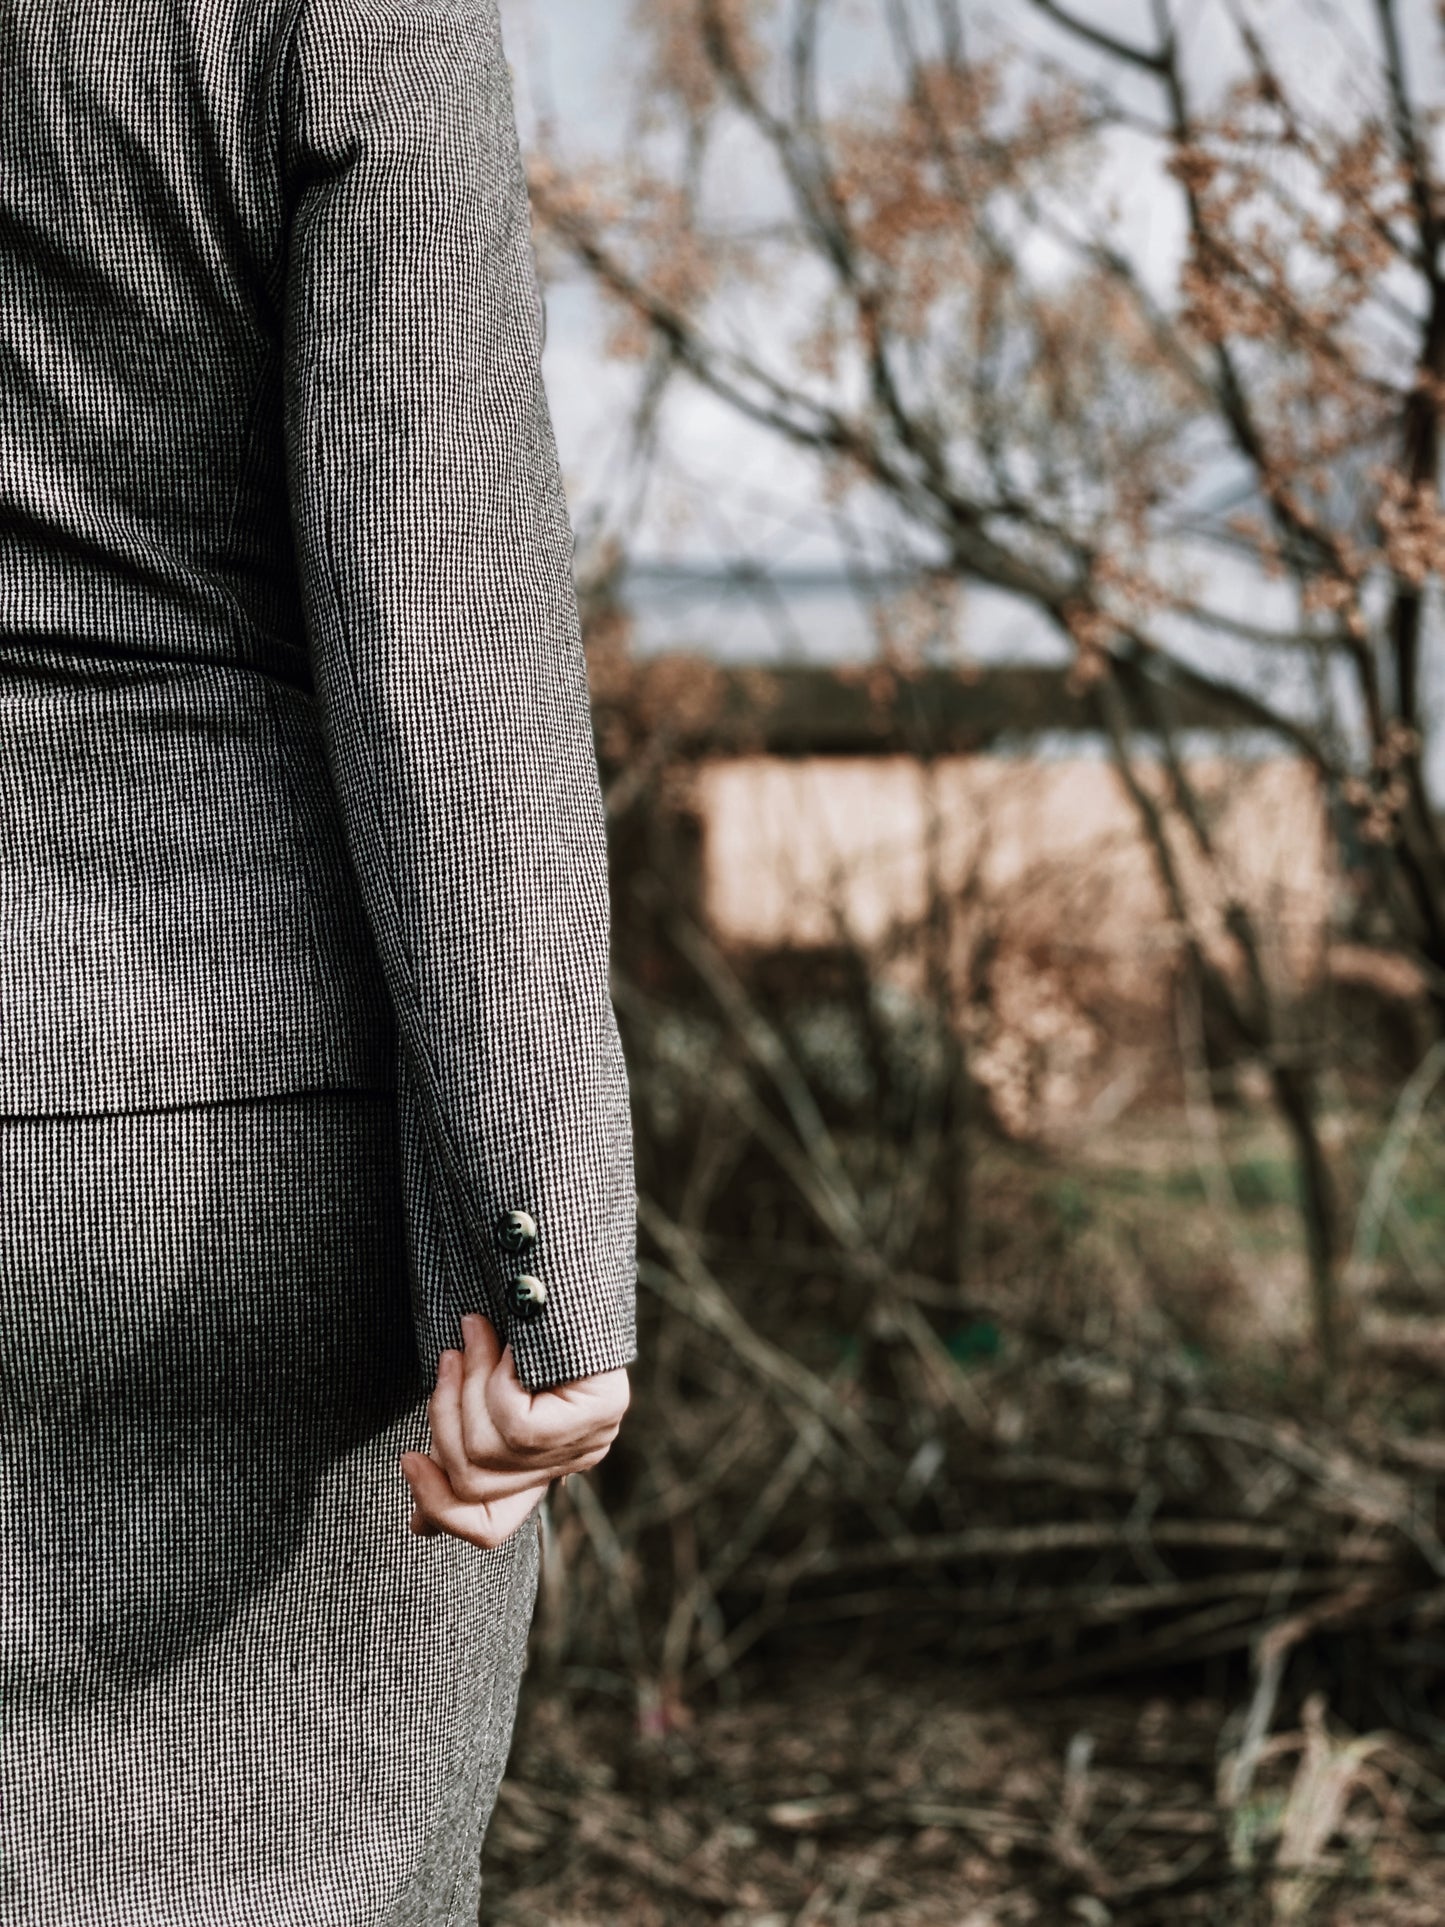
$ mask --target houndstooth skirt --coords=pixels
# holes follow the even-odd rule
[[[428,1215],[422,1145],[403,1091],[329,1092],[145,1112],[0,1118],[0,1492],[6,1523],[3,1563],[4,1848],[0,1860],[0,1922],[18,1927],[448,1927],[477,1920],[480,1846],[505,1763],[537,1582],[538,1532],[531,1522],[495,1551],[410,1535],[398,1453],[425,1442],[425,1395],[413,1327],[413,1297],[450,1301],[442,1228]]]

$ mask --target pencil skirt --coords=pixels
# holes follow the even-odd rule
[[[453,1301],[457,1281],[419,1276],[444,1249],[426,1225],[410,1221],[403,1169],[423,1156],[394,1092],[325,1092],[141,1113],[0,1118],[0,1578],[0,1711],[4,1750],[0,1920],[7,1927],[452,1927],[478,1919],[480,1846],[506,1760],[538,1578],[534,1520],[494,1551],[410,1535],[400,1451],[426,1444],[425,1395],[413,1329],[413,1297]]]

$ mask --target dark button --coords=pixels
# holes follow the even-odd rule
[[[503,1213],[497,1223],[497,1232],[500,1240],[506,1249],[515,1252],[521,1252],[531,1247],[537,1240],[537,1227],[535,1219],[524,1209],[514,1208]]]
[[[526,1321],[539,1317],[544,1310],[547,1297],[547,1287],[542,1280],[532,1275],[523,1273],[512,1282],[512,1301],[514,1312],[519,1319]]]

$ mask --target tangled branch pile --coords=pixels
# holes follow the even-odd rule
[[[1176,1355],[1121,1359],[1044,1329],[1013,1330],[977,1305],[970,1346],[948,1345],[922,1280],[874,1281],[857,1348],[820,1370],[800,1290],[721,1274],[704,1246],[649,1207],[643,1276],[649,1314],[637,1405],[604,1481],[572,1483],[554,1505],[531,1705],[490,1848],[497,1920],[771,1923],[874,1919],[915,1927],[1079,1919],[1117,1927],[1197,1922],[1423,1927],[1437,1917],[1445,1786],[1433,1775],[1445,1603],[1431,1455],[1423,1444],[1245,1406]]]
[[[619,981],[638,1121],[641,1339],[632,1417],[598,1480],[575,1482],[556,1499],[536,1651],[545,1666],[622,1679],[660,1728],[730,1688],[739,1664],[841,1652],[939,1658],[1013,1694],[1072,1691],[1208,1662],[1251,1664],[1271,1704],[1287,1660],[1296,1699],[1315,1654],[1357,1643],[1369,1662],[1324,1682],[1334,1707],[1433,1741],[1445,1734],[1430,1705],[1445,1648],[1445,1556],[1436,1483],[1445,1466],[1439,1376],[1410,1349],[1357,1366],[1324,1403],[1282,1349],[1239,1336],[1260,1271],[1239,1248],[1222,1261],[1211,1193],[1157,1192],[1153,1219],[1132,1196],[1109,1231],[1048,1214],[1063,1185],[1047,1154],[1015,1149],[990,1165],[957,1038],[935,1010],[886,1020],[861,957],[839,1000],[774,1000],[744,981],[696,922],[669,911],[667,935],[696,992],[650,997],[632,976]],[[1087,1202],[1097,1183],[1080,1170],[1067,1181]]]
[[[975,1300],[971,1325],[938,1318],[926,1280],[864,1278],[838,1290],[860,1304],[856,1341],[830,1369],[819,1368],[817,1334],[798,1329],[809,1295],[799,1281],[724,1280],[701,1242],[646,1205],[643,1284],[656,1309],[636,1413],[602,1497],[586,1487],[558,1504],[556,1562],[575,1570],[547,1625],[550,1651],[588,1665],[619,1663],[665,1706],[725,1677],[749,1649],[793,1650],[836,1629],[986,1667],[1009,1690],[1056,1691],[1228,1654],[1253,1653],[1260,1677],[1277,1681],[1284,1655],[1316,1634],[1363,1634],[1405,1722],[1428,1719],[1428,1688],[1440,1667],[1445,1568],[1435,1492],[1438,1453],[1373,1424],[1261,1413],[1173,1352],[1122,1360],[1043,1330],[1007,1334]]]

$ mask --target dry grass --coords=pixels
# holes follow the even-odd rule
[[[1221,1142],[1239,1222],[1217,1224],[1182,1120],[1131,1143],[1126,1132],[1072,1166],[995,1145],[976,1173],[988,1232],[972,1301],[934,1305],[925,1286],[859,1315],[883,1283],[834,1278],[833,1297],[776,1291],[767,1269],[647,1208],[645,1353],[630,1428],[604,1478],[558,1499],[517,1748],[489,1843],[486,1920],[498,1927],[716,1922],[728,1927],[994,1927],[1016,1922],[1243,1927],[1437,1927],[1445,1881],[1445,1788],[1430,1755],[1445,1728],[1442,1572],[1433,1492],[1445,1407],[1438,1376],[1414,1354],[1362,1359],[1342,1410],[1325,1414],[1300,1396],[1273,1313],[1251,1312],[1249,1285],[1290,1228],[1288,1170],[1268,1129],[1244,1119]],[[1418,1153],[1401,1195],[1428,1250],[1436,1203],[1434,1143]],[[831,1350],[827,1333],[855,1314],[862,1344]]]
[[[1237,1784],[1243,1718],[1215,1699],[1142,1694],[990,1705],[969,1673],[902,1669],[891,1678],[876,1666],[819,1677],[758,1676],[741,1706],[710,1710],[659,1733],[595,1696],[575,1706],[560,1689],[529,1682],[522,1725],[488,1846],[485,1918],[492,1927],[689,1927],[839,1927],[864,1920],[882,1927],[991,1927],[1033,1922],[1149,1927],[1191,1922],[1248,1927],[1436,1927],[1445,1872],[1445,1788],[1407,1748],[1330,1729],[1317,1708],[1266,1741],[1245,1785]]]

